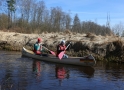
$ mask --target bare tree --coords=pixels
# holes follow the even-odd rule
[[[77,14],[75,16],[72,23],[72,17],[71,19],[70,13],[63,12],[61,8],[59,7],[52,7],[50,10],[46,8],[44,1],[30,0],[7,0],[10,1],[14,1],[18,2],[14,4],[14,3],[12,4],[16,9],[15,15],[16,19],[14,22],[11,20],[16,26],[18,30],[17,30],[18,32],[33,33],[31,32],[40,33],[45,31],[52,32],[57,32],[62,31],[66,29],[72,30],[72,31],[81,33],[81,32],[85,33],[89,32],[94,33],[100,35],[98,34],[105,35],[111,33],[111,29],[106,26],[101,26],[96,23],[90,21],[86,21],[80,22],[80,20]],[[6,28],[6,21],[3,20],[7,20],[9,17],[8,15],[7,17],[7,12],[5,14],[5,11],[3,15],[1,12],[0,17],[0,23],[5,23],[1,25],[0,24],[0,28]],[[0,1],[0,5],[2,3],[4,3],[7,1]],[[8,10],[5,6],[4,8],[6,12],[7,10]],[[7,5],[9,6],[9,4],[6,3],[6,7]],[[109,25],[109,24],[110,23],[106,24]],[[0,10],[2,13],[1,9]]]
[[[41,2],[38,2],[37,7],[37,20],[36,18],[37,22],[37,26],[41,28],[43,28],[39,26],[42,26],[43,20],[43,13],[45,9],[45,3],[43,1],[39,1]]]
[[[8,26],[8,16],[5,14],[0,14],[0,24],[1,22],[0,27],[1,31],[2,30],[7,28]]]
[[[112,29],[115,34],[119,36],[121,36],[124,29],[124,25],[121,21],[120,23],[115,25]]]
[[[21,0],[21,13],[23,14],[23,18],[28,22],[29,22],[29,18],[32,16],[30,16],[31,8],[33,1],[34,0]]]
[[[43,17],[43,22],[44,22],[42,26],[43,27],[43,31],[47,31],[50,32],[50,27],[51,29],[50,25],[51,21],[50,23],[50,15],[49,10],[45,9],[47,10],[44,10]]]
[[[36,18],[37,14],[37,4],[35,3],[32,4],[31,13],[31,20],[30,18],[31,21],[30,22],[31,26],[30,26],[33,32],[35,32],[33,31],[37,28],[36,24],[37,20],[36,21],[37,17]]]
[[[70,29],[69,30],[71,29],[70,24],[71,26],[71,20],[72,22],[71,16],[68,14],[67,13],[65,17],[66,19],[65,21],[66,25],[66,29]]]
[[[50,18],[51,26],[54,31],[60,31],[60,25],[62,12],[61,8],[57,7],[55,8],[51,8],[51,14]]]
[[[123,29],[122,34],[121,36],[124,37],[124,31]]]

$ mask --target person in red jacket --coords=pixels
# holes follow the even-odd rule
[[[61,52],[66,50],[65,41],[63,39],[57,47],[57,52],[56,57],[58,57],[58,56]],[[68,58],[68,55],[64,54],[63,57],[64,58]]]
[[[41,55],[42,47],[42,43],[41,45],[42,39],[40,38],[38,38],[36,43],[34,45],[34,50],[33,50],[35,54],[40,55]]]

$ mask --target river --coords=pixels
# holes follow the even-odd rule
[[[70,65],[66,65],[54,63],[47,62],[35,60],[35,59],[24,57],[21,56],[21,52],[7,51],[0,51],[0,90],[65,90],[63,89],[68,90],[124,90],[124,64],[110,63],[97,62],[95,66],[93,67],[87,67]]]

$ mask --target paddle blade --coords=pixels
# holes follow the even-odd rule
[[[66,51],[62,51],[58,56],[60,60],[61,60],[65,52]]]
[[[49,52],[53,55],[56,55],[55,52],[51,51]]]

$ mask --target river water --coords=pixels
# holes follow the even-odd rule
[[[86,67],[70,65],[66,65],[54,63],[39,61],[31,58],[23,57],[21,56],[21,52],[5,51],[0,51],[0,90],[65,90],[63,89],[68,90],[124,90],[124,64],[109,63],[97,62],[95,66],[93,67]]]

